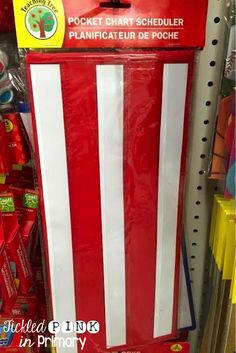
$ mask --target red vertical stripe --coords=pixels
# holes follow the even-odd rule
[[[156,260],[157,218],[157,202],[159,139],[160,126],[162,87],[162,64],[152,61],[144,63],[138,62],[127,65],[125,72],[125,105],[124,128],[124,187],[125,211],[126,257],[127,307],[127,344],[129,345],[153,339]]]
[[[62,85],[64,108],[65,129],[67,152],[69,185],[72,229],[73,254],[74,258],[75,293],[76,303],[77,319],[87,322],[91,320],[99,321],[100,325],[100,333],[95,335],[87,335],[88,339],[83,352],[93,352],[93,340],[98,345],[105,347],[105,316],[103,268],[101,222],[100,195],[99,170],[98,141],[97,107],[96,90],[96,74],[95,65],[85,61],[61,64]]]

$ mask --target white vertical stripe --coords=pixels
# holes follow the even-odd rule
[[[105,299],[106,333],[107,347],[126,344],[126,320],[125,297],[125,261],[124,238],[124,211],[123,188],[123,96],[124,87],[123,86],[123,65],[97,65],[97,88],[98,108],[100,175],[101,201],[102,223],[104,273]]]
[[[44,202],[46,221],[48,244],[48,251],[50,270],[52,299],[54,319],[60,322],[67,320],[76,321],[75,306],[74,281],[70,215],[66,152],[63,109],[61,86],[60,69],[60,65],[37,65],[30,66],[32,83],[34,104],[40,159]],[[71,348],[61,347],[57,346],[57,353],[77,353],[77,345]],[[63,335],[61,332],[55,335],[61,337],[77,337],[74,333]]]
[[[176,239],[178,207],[179,183],[180,177],[183,129],[187,80],[188,64],[164,64],[161,124],[160,142],[159,165],[158,200],[158,219],[157,242],[156,282],[155,303],[154,338],[172,333],[173,305],[174,291]]]

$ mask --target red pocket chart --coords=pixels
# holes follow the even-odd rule
[[[175,337],[177,328],[179,280],[180,245],[188,118],[188,104],[191,83],[193,51],[171,52],[159,52],[79,53],[32,53],[27,56],[27,61],[36,149],[44,235],[47,246],[48,267],[50,275],[51,297],[54,319],[61,322],[67,320],[99,321],[100,331],[95,334],[85,333],[87,340],[83,352],[93,353],[107,349],[116,350],[118,346],[123,349]],[[58,348],[57,353],[68,352],[76,353],[81,350],[79,345],[73,348]],[[72,332],[66,337],[76,337],[76,333]]]

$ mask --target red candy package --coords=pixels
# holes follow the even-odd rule
[[[17,295],[17,290],[16,286],[11,270],[9,260],[7,255],[6,250],[4,239],[2,217],[0,213],[0,287],[1,297],[3,302],[3,306],[2,308],[5,313],[10,313],[12,308],[14,305],[16,301]]]
[[[10,193],[7,194],[0,194],[0,203],[3,221],[3,227],[4,235],[6,243],[8,257],[16,264],[17,276],[20,281],[20,288],[21,292],[25,294],[29,289],[32,283],[32,273],[28,258],[23,242],[18,222],[12,193],[11,195]]]
[[[8,143],[5,125],[4,121],[0,121],[0,147],[1,145],[0,154],[0,174],[4,174],[9,173],[9,171],[11,170],[11,166],[8,156],[9,158],[8,149]]]
[[[29,158],[29,153],[26,141],[23,132],[22,124],[20,116],[18,113],[9,113],[7,114],[3,114],[3,119],[5,123],[7,135],[8,146],[9,160],[11,164],[25,164],[28,162]]]

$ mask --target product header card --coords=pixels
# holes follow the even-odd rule
[[[106,0],[102,1],[96,0],[14,0],[14,8],[19,48],[109,48],[140,48],[161,47],[165,48],[188,47],[203,47],[205,42],[205,28],[207,8],[207,0],[182,0],[181,2],[173,0],[165,0],[161,1],[153,0]]]

